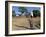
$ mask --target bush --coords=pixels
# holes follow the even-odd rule
[[[40,11],[38,10],[33,10],[33,13],[34,17],[39,16],[40,18]]]

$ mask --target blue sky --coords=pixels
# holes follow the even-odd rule
[[[32,12],[34,10],[40,10],[40,7],[24,7],[29,11],[27,12]],[[21,13],[17,10],[19,10],[19,7],[17,6],[13,6],[12,8],[13,12],[14,10],[16,14]]]

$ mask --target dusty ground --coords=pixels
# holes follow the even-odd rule
[[[36,18],[32,17],[34,18],[27,18],[24,16],[20,16],[16,17],[12,17],[12,30],[21,30],[30,29],[30,25],[28,19],[30,19],[34,29],[39,29],[41,27],[38,25],[40,22],[40,17],[34,17]],[[35,27],[35,25],[36,25],[36,26]],[[37,26],[38,26],[38,27],[37,28]]]

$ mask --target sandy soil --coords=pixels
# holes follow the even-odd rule
[[[12,30],[21,30],[30,29],[30,25],[28,19],[30,19],[34,29],[38,29],[40,28],[37,28],[41,26],[36,27],[35,25],[38,25],[40,21],[40,17],[37,17],[33,18],[35,17],[31,18],[27,18],[24,16],[17,16],[19,17],[15,16],[17,17],[12,17]]]

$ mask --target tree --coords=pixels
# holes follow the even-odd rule
[[[19,7],[19,12],[21,12],[21,15],[25,12],[26,19],[27,17],[30,25],[30,29],[34,29],[32,28],[33,26],[31,22],[30,17],[29,17],[31,13],[29,12],[28,11],[25,7]]]
[[[16,16],[15,11],[12,11],[12,15],[13,17]]]
[[[33,10],[33,13],[34,17],[39,16],[40,16],[40,11],[38,10]]]
[[[27,9],[24,7],[19,7],[19,12],[21,12],[21,16],[25,11],[27,14]]]

